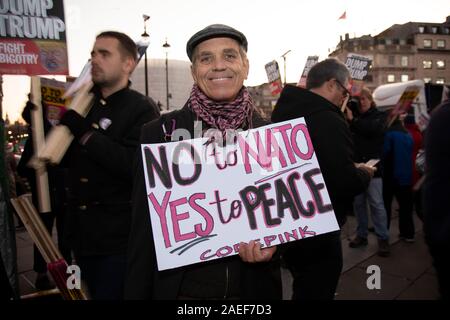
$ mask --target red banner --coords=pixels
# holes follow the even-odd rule
[[[11,1],[2,1],[0,7],[0,74],[31,75],[68,75],[68,58],[66,41],[63,2],[62,0],[47,1],[33,0],[15,2]]]
[[[0,74],[31,75],[68,75],[68,69],[67,48],[65,43],[54,41],[24,40],[12,39],[2,39],[0,42]]]
[[[278,63],[274,60],[266,64],[265,67],[269,83],[271,88],[271,92],[272,96],[276,96],[280,94],[282,90],[282,88],[281,75],[280,75]]]

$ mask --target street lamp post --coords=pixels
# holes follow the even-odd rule
[[[169,109],[169,98],[170,96],[169,91],[169,87],[168,68],[168,53],[170,46],[167,41],[167,37],[166,40],[162,47],[164,48],[166,55],[165,63],[166,81],[166,105],[168,111]]]
[[[147,50],[145,50],[144,55],[144,69],[145,75],[144,73],[145,83],[145,94],[148,98],[148,73],[147,54]],[[148,42],[149,36],[149,35],[146,30],[146,22],[150,17],[144,14],[143,16],[144,22],[144,32],[141,36],[144,42]]]
[[[292,51],[290,50],[288,50],[288,51],[284,53],[281,57],[283,58],[284,62],[284,84],[283,84],[285,87],[286,83],[286,55]]]

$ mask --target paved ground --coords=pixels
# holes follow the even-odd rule
[[[348,247],[349,240],[354,234],[356,223],[354,217],[349,217],[348,222],[342,231],[342,240],[344,259],[344,267],[336,295],[336,300],[374,300],[378,299],[389,300],[434,300],[438,298],[437,280],[423,236],[421,221],[415,219],[417,234],[415,243],[406,243],[398,239],[398,228],[397,219],[394,214],[391,229],[391,256],[386,258],[378,257],[377,252],[376,238],[373,233],[369,234],[369,245],[363,248],[353,249]],[[37,292],[34,286],[36,274],[32,269],[33,257],[33,249],[31,239],[26,231],[18,231],[16,235],[17,241],[19,278],[21,294],[23,296]],[[367,274],[367,268],[372,265],[379,266],[381,273],[381,289],[368,290],[366,283],[368,278],[371,274]],[[292,280],[288,271],[283,268],[284,299],[289,299],[291,295],[290,285]]]
[[[422,228],[422,223],[415,216],[416,234],[416,241],[412,243],[407,243],[402,240],[398,239],[398,220],[395,215],[392,219],[390,234],[391,240],[391,255],[385,258],[377,256],[377,240],[375,234],[369,232],[369,246],[355,249],[348,247],[349,240],[355,236],[356,222],[354,217],[349,217],[348,221],[342,230],[342,244],[344,260],[344,266],[335,297],[336,300],[435,300],[439,298],[436,274],[432,266],[432,261],[425,243]],[[367,280],[374,272],[367,273],[368,266],[379,266],[381,273],[381,289],[368,290],[367,285]],[[283,269],[284,291],[283,298],[288,300],[291,296],[290,284],[292,280],[290,274],[287,270]]]

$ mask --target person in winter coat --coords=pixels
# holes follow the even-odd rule
[[[350,124],[350,130],[352,131],[355,145],[355,158],[356,162],[362,162],[366,163],[372,159],[380,160],[382,156],[384,134],[386,125],[386,115],[377,109],[370,91],[368,88],[363,88],[359,98],[360,103],[358,109],[359,115],[354,117],[351,110],[347,108],[347,118]],[[378,241],[378,255],[386,257],[390,255],[389,244],[389,234],[387,226],[387,216],[383,200],[383,186],[381,170],[377,170],[373,178],[370,182],[368,189],[355,197],[354,204],[354,212],[357,219],[357,235],[349,244],[350,247],[355,248],[367,245],[368,225],[367,201],[369,205],[372,221]]]
[[[326,59],[312,67],[307,77],[306,84],[306,89],[288,85],[283,90],[272,115],[272,122],[280,122],[301,117],[305,119],[323,176],[339,225],[342,226],[346,220],[346,213],[351,207],[354,196],[364,191],[367,187],[375,169],[364,164],[355,164],[353,154],[353,147],[352,138],[345,118],[340,109],[347,96],[349,96],[348,85],[350,76],[347,67],[336,59]],[[340,232],[338,231],[290,243],[283,256],[294,277],[293,290],[293,299],[325,299],[329,300],[333,299],[342,268],[342,254]]]
[[[252,241],[247,245],[240,245],[239,255],[158,272],[145,184],[142,155],[138,157],[133,192],[133,216],[131,233],[128,249],[128,264],[125,294],[125,299],[281,299],[281,280],[279,259],[276,254],[277,247],[260,249],[260,245]],[[184,129],[188,131],[191,138],[197,138],[208,132],[208,129],[214,129],[222,135],[228,130],[249,129],[266,124],[257,113],[249,93],[243,83],[248,74],[249,64],[246,53],[248,44],[245,35],[235,29],[225,25],[215,24],[207,27],[194,34],[187,43],[187,54],[192,63],[191,69],[194,82],[190,97],[182,109],[164,115],[159,119],[146,124],[142,130],[141,139],[142,144],[170,142],[175,130]],[[196,121],[201,123],[203,130],[199,132],[195,131]]]
[[[73,110],[66,111],[61,120],[61,124],[67,126],[75,138],[68,153],[69,185],[69,210],[67,230],[67,237],[81,271],[81,276],[87,285],[92,299],[122,299],[126,265],[126,252],[131,220],[132,161],[137,150],[140,130],[143,124],[158,117],[159,113],[156,106],[146,97],[130,88],[129,78],[136,65],[137,59],[137,49],[133,40],[123,33],[112,31],[105,31],[97,36],[91,54],[94,104],[85,118]]]
[[[448,198],[450,187],[450,129],[449,125],[450,117],[450,100],[448,99],[433,111],[431,120],[427,128],[425,148],[426,152],[426,177],[424,185],[424,205],[425,209],[424,220],[424,228],[426,239],[428,245],[432,256],[438,279],[441,298],[446,300],[450,300],[450,259],[449,255],[450,249],[450,202]]]

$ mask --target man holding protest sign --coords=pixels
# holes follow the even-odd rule
[[[336,59],[327,59],[314,65],[309,72],[306,81],[306,90],[302,88],[293,86],[286,86],[282,92],[272,115],[272,121],[279,122],[300,117],[305,117],[306,123],[314,147],[339,225],[342,226],[346,220],[346,212],[351,206],[354,197],[366,189],[375,169],[364,164],[355,164],[353,158],[353,146],[350,132],[340,108],[349,94],[348,87],[350,75],[347,67]],[[333,299],[342,267],[342,254],[340,232],[339,231],[291,243],[283,255],[288,266],[294,276],[293,291],[293,299]]]
[[[246,298],[281,299],[281,282],[279,262],[275,255],[276,247],[262,249],[259,243],[240,244],[239,255],[163,271],[158,271],[155,243],[153,235],[157,231],[152,229],[150,218],[148,199],[167,207],[168,199],[153,199],[153,193],[147,195],[143,158],[140,154],[137,164],[133,193],[134,200],[132,229],[129,244],[127,278],[125,288],[125,298],[130,299],[241,299]],[[159,119],[148,124],[142,129],[141,144],[152,144],[196,138],[204,136],[208,137],[208,144],[223,144],[222,138],[227,138],[229,130],[248,129],[261,126],[266,124],[256,112],[249,94],[243,83],[248,74],[249,64],[246,54],[248,44],[245,35],[229,26],[216,24],[207,27],[193,35],[187,43],[187,53],[192,63],[191,71],[195,83],[184,109],[164,115]],[[190,212],[177,215],[172,211],[172,219],[186,220]],[[190,197],[189,204],[201,211],[197,203]],[[205,233],[197,225],[195,229],[197,234]],[[178,237],[186,236],[177,229]],[[236,142],[232,139],[227,139],[227,144]],[[227,183],[214,181],[219,186]],[[176,204],[172,202],[169,206],[173,209]],[[193,176],[199,176],[198,170]],[[224,200],[218,199],[217,204]]]
[[[123,287],[126,263],[126,252],[131,216],[131,201],[132,175],[131,164],[137,148],[139,133],[142,125],[158,116],[157,108],[144,96],[129,88],[129,78],[136,65],[137,57],[137,49],[133,40],[123,33],[112,31],[106,31],[98,35],[91,53],[94,104],[85,118],[74,110],[67,111],[62,118],[60,123],[68,127],[75,138],[69,153],[69,177],[70,183],[68,229],[68,237],[81,270],[82,279],[87,283],[90,294],[93,299],[121,299],[123,295]]]

